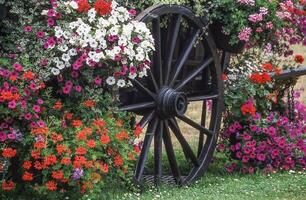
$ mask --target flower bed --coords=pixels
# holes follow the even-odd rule
[[[132,115],[116,111],[113,93],[118,88],[131,86],[130,79],[145,76],[150,63],[149,55],[153,50],[153,39],[145,24],[133,20],[135,13],[127,10],[113,2],[99,0],[94,2],[85,1],[57,1],[51,0],[49,4],[42,2],[43,11],[39,21],[32,24],[28,21],[22,29],[24,36],[20,38],[28,45],[7,54],[9,58],[1,58],[0,63],[0,151],[1,196],[15,198],[22,192],[36,196],[43,196],[49,199],[69,197],[78,198],[83,195],[99,193],[106,182],[129,181],[134,161],[139,151],[139,146],[135,144],[135,140],[141,132],[141,128],[134,125]],[[35,52],[28,49],[34,46]]]

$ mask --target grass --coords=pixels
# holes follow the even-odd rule
[[[99,199],[126,200],[153,200],[157,199],[178,200],[208,200],[212,199],[225,200],[258,200],[262,199],[266,200],[273,199],[280,199],[284,200],[288,199],[293,200],[302,200],[306,199],[306,172],[296,172],[292,171],[273,174],[264,174],[258,173],[253,175],[233,174],[227,174],[223,169],[223,160],[218,159],[218,160],[211,164],[206,174],[192,185],[187,187],[180,188],[163,184],[160,188],[148,187],[143,188],[143,192],[137,191],[131,192],[123,187],[110,188],[109,192],[105,194]]]

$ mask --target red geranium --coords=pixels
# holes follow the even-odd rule
[[[47,189],[51,191],[55,191],[57,188],[57,184],[53,181],[48,181],[46,184]]]
[[[247,102],[241,106],[241,111],[243,115],[249,114],[254,115],[256,113],[256,109],[253,103],[249,101]]]
[[[258,84],[264,84],[271,81],[271,77],[270,76],[267,72],[262,72],[264,73],[253,73],[250,77],[251,81]]]
[[[273,67],[271,63],[264,63],[263,65],[262,63],[262,68],[266,71],[271,72],[273,69]]]
[[[24,181],[32,181],[33,179],[33,174],[26,171],[23,175],[22,178]]]
[[[13,181],[3,181],[2,184],[2,189],[5,191],[10,191],[14,189],[15,185]]]
[[[302,64],[304,61],[304,57],[301,55],[296,55],[294,61],[295,59],[295,62]]]
[[[109,14],[112,10],[112,2],[110,1],[98,0],[94,3],[94,7],[95,9],[101,16]]]
[[[77,3],[78,3],[78,7],[77,11],[81,13],[82,12],[88,12],[89,8],[90,10],[90,5],[88,1],[89,0],[78,0]]]
[[[103,144],[108,144],[110,141],[110,139],[108,135],[102,135],[100,138],[100,142]]]
[[[11,158],[16,156],[17,152],[15,149],[9,148],[4,148],[2,154],[2,156],[7,158]]]

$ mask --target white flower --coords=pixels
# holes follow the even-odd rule
[[[58,57],[54,57],[53,60],[53,62],[57,63],[61,61],[60,60]]]
[[[120,78],[117,82],[117,86],[120,87],[124,87],[126,85],[125,80],[121,79]]]
[[[58,50],[63,51],[61,52],[66,52],[68,50],[68,46],[66,45],[60,45],[59,47],[58,45]]]
[[[62,56],[62,60],[67,62],[68,61],[69,61],[71,57],[70,58],[69,54],[63,54]]]
[[[60,74],[60,70],[56,68],[52,68],[51,71],[52,74],[56,76]]]
[[[65,66],[64,62],[61,61],[56,64],[58,65],[56,65],[59,70],[61,70],[65,68]]]
[[[106,83],[109,85],[114,85],[115,83],[115,78],[112,76],[111,76],[106,79]]]
[[[113,51],[114,54],[119,54],[121,52],[121,48],[119,46],[115,46],[112,51]]]
[[[137,75],[137,73],[131,74],[130,72],[129,74],[129,78],[131,79],[135,79]]]
[[[69,4],[72,8],[76,10],[77,8],[78,10],[78,5],[76,1],[71,1]]]
[[[89,43],[90,47],[95,48],[97,48],[98,44],[99,43],[95,40],[93,39],[89,41]]]
[[[76,49],[73,48],[68,51],[68,52],[70,56],[74,56],[78,54],[77,53]]]
[[[88,17],[91,18],[95,18],[96,16],[96,12],[94,8],[93,8],[89,10],[88,13]]]
[[[118,26],[114,26],[108,31],[110,35],[118,35],[119,31]]]
[[[143,61],[144,59],[144,55],[140,53],[139,53],[135,55],[136,60],[139,61]]]

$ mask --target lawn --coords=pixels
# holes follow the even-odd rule
[[[182,188],[166,185],[161,186],[159,189],[149,186],[142,188],[142,192],[138,189],[134,189],[134,193],[125,187],[110,187],[107,193],[101,195],[100,199],[129,200],[152,200],[156,199],[179,200],[203,200],[216,199],[221,200],[225,199],[227,200],[270,199],[280,199],[301,200],[306,199],[306,172],[298,172],[292,171],[273,174],[264,174],[260,173],[252,175],[234,174],[227,174],[223,169],[223,161],[219,158],[218,160],[211,164],[206,174],[192,185]]]

